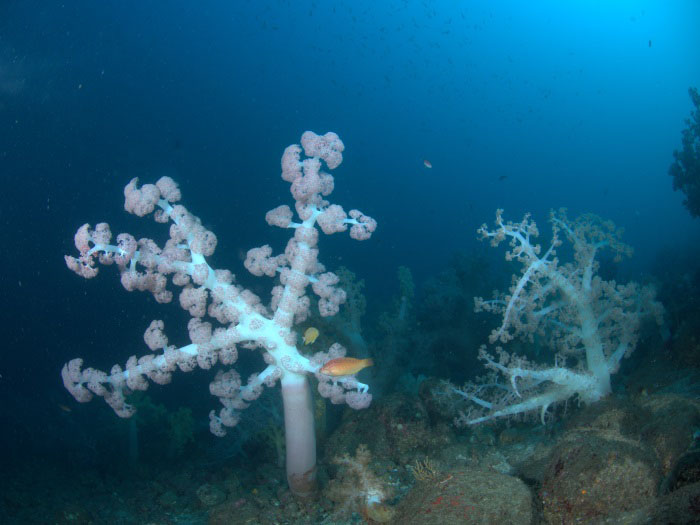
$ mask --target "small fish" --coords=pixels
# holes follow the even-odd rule
[[[63,411],[67,413],[71,413],[73,411],[69,407],[63,404],[58,404],[58,408]]]
[[[303,333],[303,339],[304,345],[313,344],[316,340],[319,335],[319,330],[314,327],[310,327]]]
[[[502,175],[498,177],[498,180],[501,181],[505,180],[509,177],[506,175]]]
[[[651,48],[652,46],[652,42],[650,39],[648,42],[648,47]]]
[[[423,161],[424,166],[427,168],[431,169],[433,167],[431,162],[429,160],[425,159]]]
[[[330,360],[320,369],[321,373],[331,376],[342,376],[354,374],[365,368],[373,365],[373,358],[360,359],[343,357]]]

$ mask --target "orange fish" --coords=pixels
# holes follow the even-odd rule
[[[432,168],[432,163],[428,160],[423,160],[424,166],[429,169]]]
[[[330,360],[320,369],[321,373],[331,376],[342,376],[354,374],[365,368],[373,365],[373,358],[360,359],[344,357]]]

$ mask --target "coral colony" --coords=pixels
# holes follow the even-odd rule
[[[293,211],[285,204],[266,213],[267,224],[295,230],[283,253],[273,257],[270,245],[248,250],[245,266],[255,276],[279,277],[279,284],[273,288],[270,304],[265,306],[256,295],[236,284],[231,271],[211,268],[205,259],[215,251],[217,237],[203,227],[200,220],[179,203],[181,195],[177,184],[168,177],[139,187],[135,178],[124,189],[126,211],[141,217],[152,213],[156,222],[170,223],[170,238],[161,249],[152,239],[136,239],[128,233],[118,234],[116,244],[110,244],[111,234],[108,224],[82,225],[74,237],[80,257],[65,256],[68,267],[82,277],[91,278],[99,273],[95,263],[117,265],[124,288],[151,292],[158,302],[165,303],[173,299],[167,281],[180,288],[179,303],[191,316],[188,327],[191,344],[178,348],[168,344],[163,321],[153,320],[143,338],[153,354],[129,357],[124,368],[115,364],[109,373],[82,366],[82,359],[73,359],[62,368],[63,383],[77,401],[88,402],[94,394],[103,397],[120,417],[131,417],[136,410],[126,402],[125,395],[148,387],[147,378],[162,385],[170,382],[174,370],[190,371],[197,367],[208,369],[218,363],[227,369],[218,371],[209,388],[224,407],[210,413],[210,430],[219,437],[239,421],[239,412],[260,396],[264,386],[271,387],[280,380],[284,409],[287,477],[292,492],[303,497],[314,491],[316,472],[316,445],[308,373],[317,376],[319,393],[334,403],[345,402],[354,409],[366,408],[371,400],[367,385],[358,382],[353,375],[333,378],[319,371],[328,360],[344,356],[345,350],[336,342],[328,351],[309,358],[299,353],[294,325],[307,319],[311,300],[305,293],[309,285],[317,297],[321,316],[333,316],[346,298],[345,292],[335,286],[339,278],[317,261],[319,228],[327,235],[349,229],[352,239],[367,240],[376,228],[376,222],[356,209],[346,213],[342,207],[324,200],[334,189],[334,178],[322,170],[322,160],[330,171],[342,162],[343,143],[334,132],[320,136],[308,131],[302,135],[301,144],[287,147],[282,158],[282,178],[289,183],[299,221],[293,222]],[[241,347],[261,351],[267,367],[244,382],[233,367]],[[301,160],[302,146],[306,158]]]
[[[685,196],[683,203],[693,217],[700,217],[700,94],[697,89],[690,87],[689,94],[694,108],[686,122],[686,127],[682,132],[682,150],[673,150],[674,161],[669,168],[669,173],[673,178],[673,189],[681,191]]]
[[[651,313],[661,325],[663,308],[655,299],[653,287],[604,281],[597,273],[596,254],[603,249],[611,250],[616,259],[631,255],[632,249],[621,241],[622,230],[591,213],[570,222],[563,209],[550,214],[553,234],[551,244],[544,255],[532,239],[538,236],[537,226],[527,214],[521,223],[504,222],[501,209],[496,212],[496,227],[492,230],[485,224],[477,231],[482,239],[489,239],[494,247],[508,239],[510,248],[505,259],[522,264],[522,273],[514,276],[508,294],[497,294],[493,300],[475,299],[476,311],[488,311],[502,315],[502,323],[490,335],[490,343],[506,343],[516,337],[523,337],[534,343],[535,335],[555,353],[552,366],[539,366],[520,356],[512,355],[497,347],[497,357],[488,353],[484,345],[479,356],[491,373],[476,383],[467,384],[461,389],[447,387],[452,393],[470,401],[471,409],[460,414],[457,424],[475,424],[501,417],[518,415],[538,411],[543,424],[549,407],[577,395],[578,402],[593,403],[612,392],[610,376],[618,370],[621,359],[632,352],[636,344],[642,319]],[[562,263],[557,257],[557,251],[571,255],[572,262]],[[507,383],[499,382],[499,375],[505,376]],[[569,242],[563,247],[563,237]]]

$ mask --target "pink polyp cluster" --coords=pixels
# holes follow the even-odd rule
[[[310,131],[306,131],[301,138],[301,144],[304,149],[305,154],[310,157],[318,157],[325,161],[330,170],[337,168],[342,161],[342,153],[344,150],[344,145],[336,133],[329,132],[324,135],[320,136]]]

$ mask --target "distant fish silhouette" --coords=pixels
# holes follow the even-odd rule
[[[498,177],[498,181],[503,181],[507,179],[509,177],[506,175],[502,175]]]
[[[652,46],[652,42],[650,39],[648,42],[648,47],[651,48]]]
[[[431,169],[433,167],[431,162],[428,160],[423,160],[423,163],[425,167]]]

